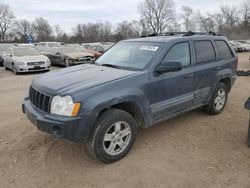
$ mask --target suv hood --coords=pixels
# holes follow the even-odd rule
[[[73,53],[68,53],[64,54],[69,58],[74,59],[79,59],[87,56],[94,57],[94,55],[90,53],[86,52],[75,52]]]
[[[94,65],[90,64],[84,64],[86,65],[81,65],[63,69],[45,74],[34,79],[32,85],[39,90],[46,93],[53,95],[62,94],[60,95],[74,94],[78,91],[83,91],[99,85],[129,76],[138,73],[134,71],[123,70],[107,67]]]

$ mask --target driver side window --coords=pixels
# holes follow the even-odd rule
[[[189,44],[188,42],[183,42],[181,43],[175,44],[168,52],[166,56],[164,57],[163,62],[166,62],[177,61],[181,62],[183,68],[189,67],[191,64],[191,60]]]

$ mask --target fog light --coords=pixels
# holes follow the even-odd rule
[[[61,128],[57,126],[54,126],[52,129],[53,135],[58,138],[62,138],[63,137],[63,133]]]

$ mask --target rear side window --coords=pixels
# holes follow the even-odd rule
[[[229,47],[225,41],[217,41],[215,42],[218,48],[220,54],[221,60],[225,60],[230,59],[234,56],[233,55]]]
[[[195,41],[194,44],[196,55],[197,64],[205,63],[209,62],[214,61],[216,60],[216,56],[215,51],[213,45],[211,41]]]

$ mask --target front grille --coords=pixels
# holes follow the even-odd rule
[[[94,58],[92,57],[87,57],[89,56],[82,58],[79,59],[79,62],[87,62],[94,61]]]
[[[29,93],[29,97],[33,105],[37,107],[39,109],[49,113],[50,111],[50,104],[52,97],[43,93],[40,92],[36,90],[32,87],[30,87]]]
[[[30,66],[39,65],[44,65],[46,63],[43,61],[40,61],[36,62],[29,62],[26,64]]]

